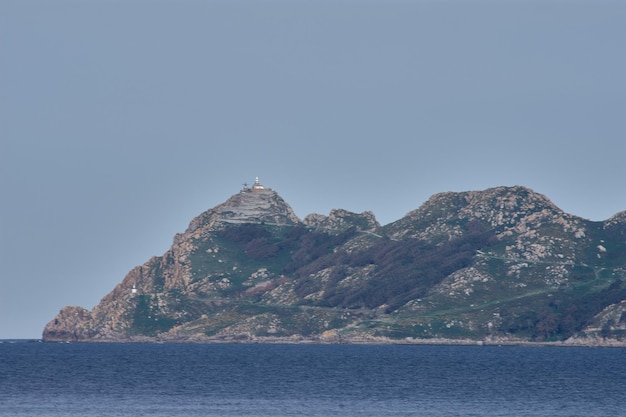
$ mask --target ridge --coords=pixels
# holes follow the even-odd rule
[[[177,234],[169,251],[134,268],[90,311],[80,307],[65,307],[43,330],[44,341],[90,341],[263,342],[374,343],[391,342],[422,343],[436,340],[520,343],[606,344],[626,346],[626,231],[624,211],[603,222],[593,222],[564,212],[543,195],[523,186],[489,188],[485,190],[438,193],[397,221],[381,227],[371,212],[356,213],[334,208],[328,215],[310,214],[301,221],[277,192],[263,186],[257,178],[255,183],[193,219],[184,233]]]

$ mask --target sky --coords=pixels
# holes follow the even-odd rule
[[[381,225],[396,221],[437,192],[479,190],[502,185],[523,185],[547,196],[564,211],[590,220],[604,220],[626,209],[626,75],[626,1],[321,0],[1,0],[0,15],[0,338],[39,338],[44,327],[66,304],[92,308],[134,267],[168,250],[176,233],[183,232],[193,217],[225,201],[258,176],[262,184],[277,191],[302,218],[311,213],[328,214],[332,208],[373,212]]]

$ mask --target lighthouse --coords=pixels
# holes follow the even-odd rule
[[[266,188],[262,185],[261,185],[258,177],[256,177],[254,184],[252,187],[252,190],[263,190]]]

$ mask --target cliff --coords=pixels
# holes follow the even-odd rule
[[[545,342],[626,345],[626,214],[620,212],[605,222],[593,222],[563,212],[544,196],[524,187],[498,187],[481,191],[438,194],[396,222],[381,227],[370,211],[358,214],[335,208],[328,216],[313,213],[301,220],[276,192],[257,183],[243,190],[222,204],[197,216],[163,256],[154,257],[131,271],[91,312],[79,307],[66,307],[44,329],[43,340],[119,341],[136,340],[184,341],[307,341],[337,343],[471,341],[500,343]]]

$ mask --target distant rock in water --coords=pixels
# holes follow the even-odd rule
[[[604,222],[593,222],[563,212],[544,196],[524,187],[498,187],[480,191],[439,193],[398,221],[381,227],[372,212],[354,213],[337,208],[328,215],[310,214],[301,221],[278,193],[257,181],[193,220],[185,232],[176,235],[172,247],[164,254],[134,268],[91,312],[79,307],[65,307],[43,330],[44,341],[298,342],[339,343],[541,343],[626,346],[626,211]]]

